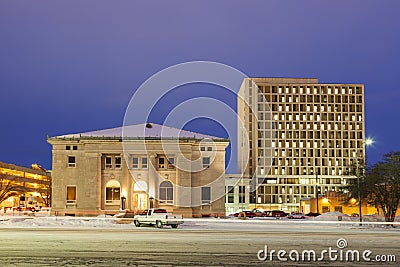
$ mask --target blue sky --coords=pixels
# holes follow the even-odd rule
[[[375,138],[375,145],[367,150],[370,162],[378,161],[384,153],[400,150],[398,139],[400,127],[398,123],[400,93],[398,80],[400,65],[400,17],[398,13],[400,2],[395,0],[311,1],[79,1],[0,1],[0,111],[1,117],[0,140],[0,161],[24,165],[37,163],[51,169],[51,148],[46,141],[46,135],[50,136],[121,126],[125,110],[135,90],[152,75],[172,65],[195,60],[206,60],[220,62],[231,66],[252,77],[317,77],[321,83],[364,83],[366,90],[366,134]],[[235,108],[234,98],[223,93],[219,87],[193,84],[187,87],[181,97],[172,98],[178,102],[193,95],[219,98]],[[204,120],[188,124],[186,129],[218,135],[227,134],[219,127],[207,127]],[[161,114],[153,120],[163,118]]]

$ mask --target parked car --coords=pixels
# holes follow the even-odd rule
[[[306,218],[304,214],[303,213],[299,213],[295,212],[296,213],[292,213],[287,216],[287,218],[292,219],[304,219]]]
[[[277,217],[277,218],[281,217],[285,217],[289,214],[285,212],[280,210],[273,210],[271,211],[265,211],[267,217]]]
[[[256,216],[257,217],[265,217],[266,215],[267,214],[263,211],[259,209],[254,209],[250,212],[253,212]]]
[[[134,216],[134,221],[133,221],[136,227],[140,227],[142,225],[154,225],[158,228],[162,228],[163,226],[168,225],[172,227],[173,228],[177,228],[179,224],[183,223],[183,219],[182,215],[178,215],[180,216],[170,214],[164,209],[149,209],[138,213],[138,214]]]
[[[253,218],[257,216],[256,213],[255,213],[251,211],[241,211],[243,212],[239,212],[235,213],[232,215],[231,216],[237,217],[245,215],[245,216],[249,218]]]
[[[305,216],[312,217],[316,217],[322,214],[315,212],[311,212],[304,215],[307,215]]]

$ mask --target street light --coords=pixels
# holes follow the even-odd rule
[[[318,182],[318,170],[317,168],[316,177],[316,213],[319,213],[319,197]]]
[[[356,151],[356,168],[357,184],[358,198],[359,212],[359,216],[360,226],[362,226],[362,205],[361,200],[360,183],[359,162],[358,155],[358,151]],[[373,144],[374,142],[375,141],[371,138],[366,138],[368,139],[363,140],[363,144],[364,160],[364,168],[366,168],[366,147]]]

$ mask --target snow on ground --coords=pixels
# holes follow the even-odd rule
[[[307,231],[312,232],[316,227],[316,225],[323,225],[324,229],[328,231],[337,231],[338,227],[348,229],[360,227],[359,221],[359,217],[353,217],[337,212],[329,212],[314,218],[308,218],[304,220],[292,220],[285,218],[270,218],[266,217],[241,219],[235,218],[217,219],[219,218],[207,218],[195,219],[185,218],[183,224],[179,226],[179,229],[194,230],[223,230],[240,231],[244,230],[249,231],[263,231],[267,226],[269,231],[279,231],[283,229],[287,231]],[[144,227],[136,228],[132,223],[132,219],[125,219],[102,215],[97,217],[42,216],[38,217],[30,215],[19,216],[8,215],[0,215],[0,229],[15,228],[48,228],[52,229],[57,228],[64,229],[135,229],[139,230],[148,228]],[[377,216],[367,215],[363,217],[363,223],[362,227],[373,230],[387,228],[384,224],[384,218]],[[397,222],[392,230],[400,230],[400,222]],[[342,216],[342,221],[337,220],[339,216]]]

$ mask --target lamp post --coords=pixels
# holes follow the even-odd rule
[[[360,186],[360,175],[359,164],[358,151],[356,151],[356,168],[357,184],[358,198],[359,212],[359,216],[360,226],[362,226],[362,208]],[[364,166],[363,169],[367,168],[366,167],[366,147],[373,144],[373,142],[374,142],[372,138],[368,138],[364,140],[363,141],[364,162]]]
[[[316,176],[316,213],[319,213],[319,197],[318,182],[318,171],[317,169]]]

